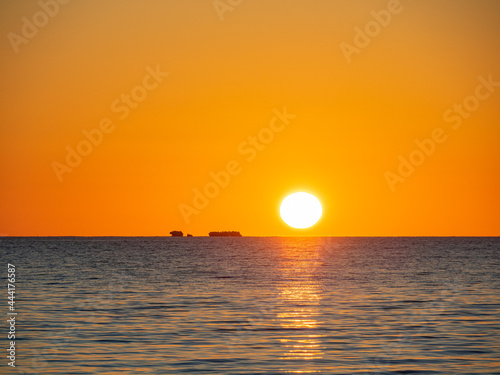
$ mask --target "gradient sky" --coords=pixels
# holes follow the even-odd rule
[[[371,12],[387,10],[389,1],[244,0],[219,15],[212,0],[164,1],[72,1],[56,8],[52,0],[41,0],[54,15],[45,19],[38,1],[3,0],[0,5],[0,75],[2,87],[0,105],[0,234],[13,236],[74,235],[167,235],[172,229],[203,236],[214,230],[239,230],[245,235],[320,235],[337,236],[500,235],[500,87],[479,88],[480,99],[469,98],[468,106],[479,106],[462,118],[458,129],[456,114],[445,113],[475,94],[481,77],[500,83],[500,2],[495,0],[401,1],[398,10],[378,32]],[[287,194],[302,190],[315,194],[323,204],[324,216],[316,226],[307,230],[290,229],[279,217],[279,204]],[[209,173],[224,170],[231,160],[239,164],[238,174],[202,209],[185,221],[179,205],[193,206],[193,189],[202,190],[212,180]],[[96,129],[108,118],[111,124],[101,141],[75,168],[58,178],[53,163],[66,164],[67,147],[74,149],[85,137],[81,131]],[[446,136],[411,174],[391,187],[386,172],[397,174],[401,156],[407,159],[417,147],[414,141],[428,138],[439,128]],[[247,139],[264,131],[279,110],[296,115],[250,162]],[[341,43],[355,46],[356,27],[363,29],[372,25],[370,43],[346,59]],[[133,89],[148,96],[127,114],[119,111],[122,95],[130,95]],[[150,91],[139,89],[149,69],[158,69],[169,76],[145,79]],[[34,19],[41,25],[36,31],[22,25]]]

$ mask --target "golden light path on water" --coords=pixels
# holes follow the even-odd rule
[[[307,368],[309,361],[321,359],[324,357],[322,339],[324,335],[319,334],[317,329],[321,324],[321,313],[320,306],[322,286],[319,282],[320,278],[316,277],[321,261],[319,255],[318,247],[309,243],[290,239],[284,244],[280,258],[279,272],[281,281],[278,286],[280,302],[276,316],[281,327],[290,333],[279,339],[284,350],[280,360],[287,361],[303,361],[302,368],[290,371],[288,365],[286,372],[291,373],[314,373],[319,371]]]

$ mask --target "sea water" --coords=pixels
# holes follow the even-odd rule
[[[182,238],[145,237],[137,238],[4,238],[0,239],[4,313],[8,313],[7,284],[7,265],[15,265],[16,368],[8,367],[9,359],[2,355],[0,373],[55,374],[419,374],[500,374],[500,238],[214,238],[204,237]],[[4,354],[8,353],[7,318],[6,314],[1,329]]]

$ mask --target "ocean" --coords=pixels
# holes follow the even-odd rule
[[[372,374],[500,374],[500,238],[420,238],[416,237],[386,238],[310,238],[250,237],[235,238],[95,237],[7,238],[0,238],[4,321],[0,327],[4,352],[0,365],[1,374]],[[8,263],[15,268],[15,367],[9,366],[8,314]]]

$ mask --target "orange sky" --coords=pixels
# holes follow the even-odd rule
[[[167,235],[172,229],[203,236],[213,230],[239,230],[245,235],[399,236],[404,235],[500,235],[500,127],[500,87],[495,86],[500,80],[500,2],[493,0],[388,1],[222,0],[159,1],[61,1],[4,1],[0,4],[1,50],[0,151],[0,234],[13,236],[36,235]],[[324,217],[309,230],[293,230],[279,219],[279,203],[289,192],[309,191],[323,202]],[[212,180],[210,174],[225,170],[229,162],[233,174],[225,187],[214,193],[204,208],[193,207],[193,188],[202,191]],[[436,131],[442,135],[423,154],[414,141],[431,138]],[[402,176],[398,171],[401,156],[420,164]],[[68,148],[86,154],[71,167],[66,160]],[[96,138],[90,151],[83,131],[91,132]],[[197,211],[185,219],[179,208],[189,206]],[[260,135],[263,140],[252,145],[251,137]]]

